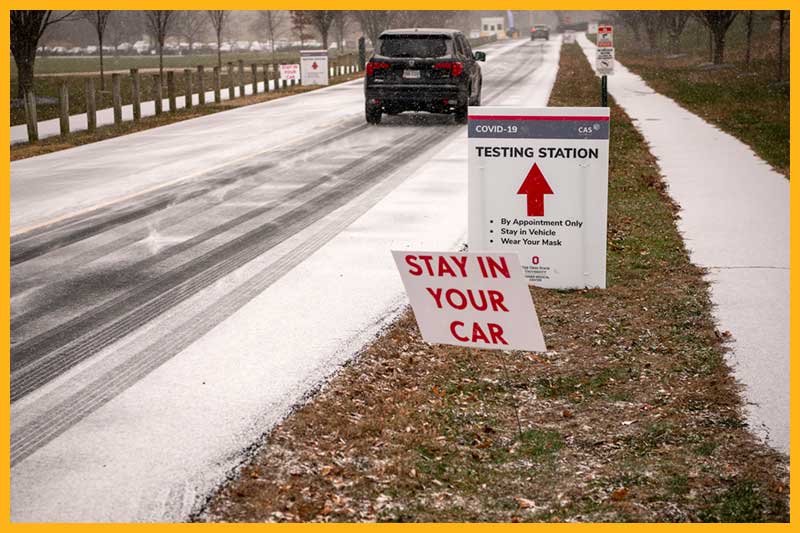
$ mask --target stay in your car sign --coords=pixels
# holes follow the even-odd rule
[[[606,287],[606,229],[607,221],[609,108],[546,108],[470,107],[468,128],[469,144],[469,252],[512,251],[518,252],[524,275],[530,284],[548,288]]]

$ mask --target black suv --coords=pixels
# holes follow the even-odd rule
[[[383,32],[375,46],[374,54],[367,64],[364,84],[366,101],[365,107],[366,121],[372,124],[380,123],[383,111],[391,115],[409,110],[439,113],[454,113],[457,123],[467,122],[467,109],[469,105],[480,105],[482,82],[481,70],[478,61],[485,61],[485,52],[473,52],[466,38],[460,31],[449,29],[396,29]]]
[[[531,30],[530,37],[532,41],[538,38],[542,38],[549,41],[549,33],[550,31],[548,25],[535,25]]]

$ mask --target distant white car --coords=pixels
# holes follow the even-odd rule
[[[230,52],[232,48],[230,43],[222,43],[219,48],[220,51],[223,52]]]
[[[94,54],[98,52],[98,47],[93,45],[90,45],[85,48],[85,52],[88,54]]]
[[[124,43],[120,43],[117,47],[117,50],[121,52],[127,52],[131,50],[132,49],[132,45],[131,44],[127,42],[122,42]]]
[[[133,49],[139,54],[144,54],[148,53],[150,49],[150,44],[146,41],[140,40],[133,43]]]
[[[249,51],[254,52],[259,52],[263,50],[264,48],[261,43],[257,41],[254,41],[250,44]]]

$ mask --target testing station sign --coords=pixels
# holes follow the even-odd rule
[[[303,86],[318,85],[328,86],[329,82],[329,78],[328,55],[326,50],[301,50],[301,73]]]
[[[513,253],[475,253],[392,251],[393,255],[424,340],[430,342],[488,349],[546,351],[544,340],[528,286],[522,274],[517,255]]]
[[[468,128],[469,144],[469,226],[469,252],[513,251],[518,253],[522,269],[530,284],[548,288],[606,287],[606,238],[608,182],[608,152],[610,117],[608,108],[557,108],[470,107]]]

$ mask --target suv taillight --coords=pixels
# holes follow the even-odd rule
[[[456,77],[460,76],[463,71],[463,64],[460,62],[442,62],[434,65],[434,69],[440,69],[449,70],[452,76]]]
[[[377,70],[389,69],[390,65],[388,63],[380,62],[368,62],[366,65],[366,75],[369,77],[373,76]]]

